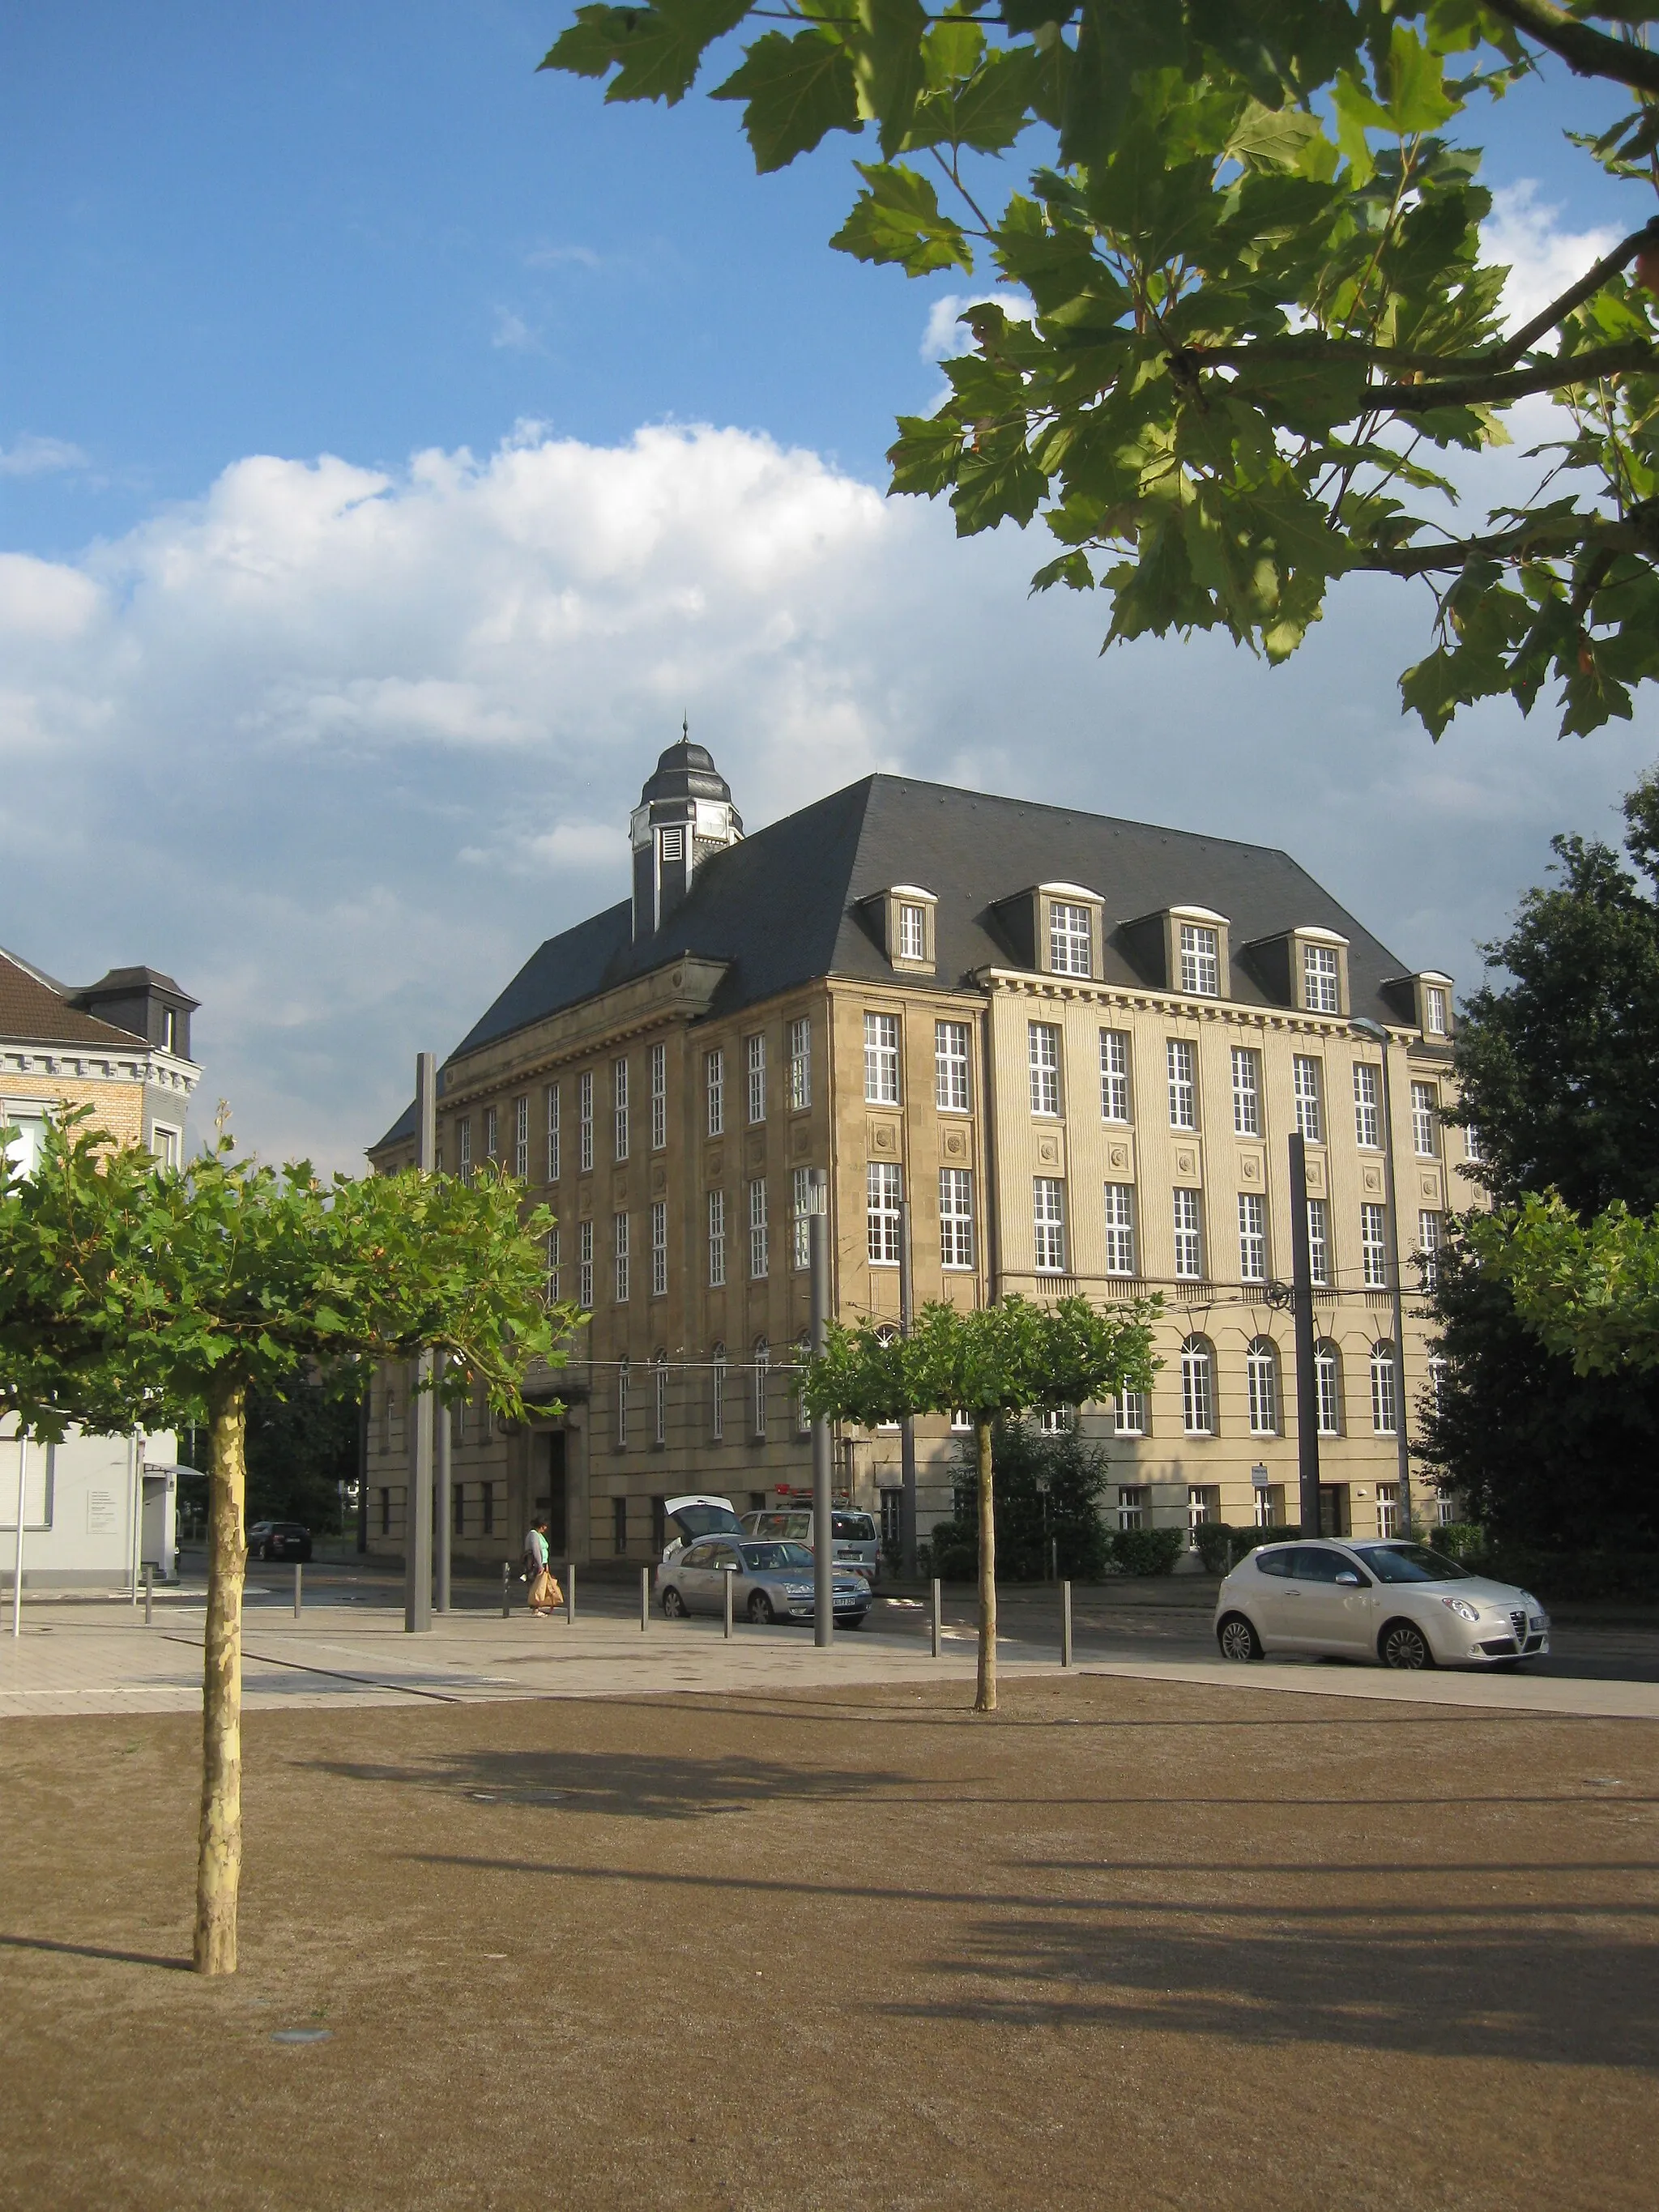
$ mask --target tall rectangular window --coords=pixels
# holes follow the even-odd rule
[[[935,1024],[936,1107],[941,1111],[967,1112],[969,1105],[969,1059],[970,1030],[968,1023],[940,1020]]]
[[[529,1175],[529,1100],[527,1095],[519,1097],[514,1105],[514,1177],[520,1182],[527,1182]]]
[[[484,1146],[486,1158],[493,1163],[499,1156],[499,1135],[498,1112],[495,1106],[490,1105],[485,1109],[483,1120],[484,1130]]]
[[[629,1152],[629,1063],[625,1058],[617,1058],[613,1064],[614,1156],[617,1162],[627,1161]]]
[[[1340,1011],[1339,954],[1334,947],[1304,943],[1303,955],[1305,1005],[1310,1011],[1336,1014]]]
[[[1237,1194],[1240,1276],[1242,1283],[1264,1283],[1267,1280],[1265,1198],[1261,1193],[1241,1193]]]
[[[667,1368],[665,1359],[659,1358],[653,1362],[653,1442],[659,1446],[666,1443]],[[617,1545],[619,1551],[625,1547],[625,1517],[619,1515],[623,1540]],[[623,1508],[624,1501],[617,1499],[617,1504]]]
[[[975,1255],[971,1171],[962,1169],[944,1169],[939,1173],[939,1194],[941,1262],[945,1270],[972,1270]]]
[[[1307,1211],[1311,1281],[1315,1286],[1328,1287],[1331,1279],[1330,1268],[1328,1201],[1323,1198],[1310,1198],[1307,1202]]]
[[[1425,1024],[1427,1034],[1445,1035],[1448,1029],[1448,999],[1446,991],[1442,987],[1431,985],[1425,988]]]
[[[724,1048],[716,1048],[704,1054],[704,1066],[706,1115],[706,1133],[710,1138],[723,1134],[724,1121]]]
[[[811,1208],[811,1170],[799,1166],[792,1171],[792,1262],[795,1271],[806,1270],[810,1265],[810,1218]]]
[[[1034,1177],[1033,1206],[1035,1267],[1038,1272],[1065,1273],[1066,1265],[1063,1182],[1058,1179]]]
[[[1297,1130],[1308,1143],[1323,1143],[1322,1105],[1319,1060],[1314,1057],[1297,1054],[1293,1059],[1293,1085]]]
[[[1370,1361],[1370,1372],[1374,1434],[1395,1435],[1396,1422],[1396,1380],[1392,1343],[1381,1342],[1373,1348]]]
[[[584,1312],[591,1312],[594,1304],[594,1245],[593,1225],[592,1219],[583,1219],[579,1225],[578,1289],[578,1305]]]
[[[628,1440],[628,1421],[630,1374],[629,1360],[624,1357],[619,1364],[617,1373],[617,1421],[616,1441],[617,1449],[625,1449]]]
[[[562,1295],[562,1231],[557,1225],[547,1236],[547,1295],[550,1302],[557,1303]]]
[[[1355,1062],[1353,1068],[1353,1093],[1357,1144],[1362,1147],[1374,1149],[1381,1147],[1378,1068],[1370,1062]]]
[[[471,1116],[461,1116],[457,1124],[458,1164],[460,1178],[469,1183],[472,1177],[471,1125]]]
[[[1054,900],[1049,907],[1050,968],[1054,974],[1091,976],[1093,972],[1091,914],[1087,905]]]
[[[1128,1123],[1130,1117],[1130,1091],[1127,1033],[1111,1030],[1100,1030],[1101,1115],[1105,1121]]]
[[[749,1236],[749,1272],[751,1279],[764,1279],[769,1270],[769,1241],[768,1218],[768,1188],[764,1179],[757,1178],[750,1182],[748,1188]]]
[[[1110,1275],[1132,1276],[1135,1273],[1135,1257],[1133,1185],[1108,1183],[1104,1185],[1104,1204],[1106,1245],[1105,1272]]]
[[[769,1348],[764,1339],[756,1346],[751,1371],[752,1387],[751,1418],[753,1435],[757,1438],[766,1435],[768,1415],[768,1385],[769,1365]]]
[[[1442,1244],[1443,1217],[1437,1210],[1421,1209],[1419,1212],[1419,1263],[1421,1285],[1425,1291],[1433,1291],[1437,1282],[1438,1256]]]
[[[1212,1433],[1214,1419],[1213,1371],[1212,1355],[1205,1345],[1190,1341],[1182,1349],[1181,1357],[1184,1432],[1191,1436]]]
[[[766,1119],[766,1041],[763,1033],[756,1033],[747,1038],[745,1045],[747,1119],[752,1124],[762,1122]]]
[[[896,1164],[872,1162],[866,1167],[866,1214],[868,1259],[872,1265],[898,1266],[900,1256],[900,1205],[902,1194],[901,1169]]]
[[[1057,1025],[1034,1022],[1028,1024],[1028,1052],[1030,1107],[1033,1115],[1056,1116],[1060,1109],[1060,1031]]]
[[[1184,994],[1213,996],[1219,995],[1218,932],[1213,927],[1182,923],[1179,933],[1181,988]]]
[[[1414,1082],[1411,1085],[1412,1121],[1414,1150],[1419,1157],[1433,1157],[1437,1150],[1437,1097],[1435,1086],[1431,1084]]]
[[[1202,1277],[1202,1239],[1199,1194],[1190,1188],[1176,1188],[1173,1194],[1173,1213],[1175,1261],[1174,1273],[1176,1278],[1195,1279]]]
[[[618,1211],[613,1216],[613,1253],[615,1267],[615,1298],[617,1303],[628,1303],[630,1292],[630,1221],[628,1212]]]
[[[547,1180],[550,1182],[557,1182],[562,1174],[562,1105],[561,1085],[556,1082],[548,1086],[546,1098]]]
[[[1317,1426],[1320,1436],[1334,1436],[1340,1434],[1340,1378],[1338,1356],[1332,1347],[1324,1345],[1316,1352],[1315,1364],[1317,1401]]]
[[[1234,1127],[1237,1134],[1259,1137],[1262,1133],[1261,1099],[1261,1054],[1253,1048],[1234,1047],[1231,1053],[1232,1091]]]
[[[811,1026],[810,1018],[803,1017],[790,1022],[788,1028],[789,1089],[791,1111],[809,1109],[811,1101]]]
[[[584,1173],[590,1171],[594,1164],[593,1079],[592,1072],[585,1072],[578,1077],[579,1134],[579,1170]]]
[[[1482,1141],[1479,1131],[1471,1124],[1463,1130],[1465,1161],[1472,1164],[1485,1164],[1486,1156]]]
[[[919,904],[901,902],[898,911],[898,954],[901,958],[923,963],[927,957],[926,909]]]
[[[1367,1288],[1387,1289],[1388,1284],[1385,1207],[1381,1204],[1365,1203],[1361,1206],[1361,1233],[1364,1285]]]
[[[866,1012],[864,1018],[866,1103],[892,1104],[899,1103],[899,1022],[896,1015]]]
[[[708,1279],[710,1287],[722,1287],[726,1281],[726,1196],[723,1191],[716,1189],[707,1193],[708,1249]]]
[[[665,1200],[652,1201],[650,1211],[651,1266],[651,1291],[653,1297],[666,1296],[668,1285],[667,1206]]]
[[[1247,1384],[1250,1432],[1257,1436],[1273,1436],[1278,1433],[1278,1378],[1276,1357],[1270,1340],[1257,1339],[1246,1352]]]
[[[1196,1130],[1196,1047],[1191,1041],[1171,1038],[1165,1043],[1170,1127],[1176,1128]]]
[[[650,1144],[653,1151],[662,1151],[666,1146],[667,1103],[666,1094],[666,1046],[661,1042],[652,1045],[649,1054],[650,1116]]]

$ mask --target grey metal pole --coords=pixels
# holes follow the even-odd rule
[[[451,1609],[453,1512],[452,1432],[449,1408],[441,1403],[435,1391],[430,1403],[434,1434],[434,1611],[447,1615]],[[441,1382],[446,1355],[438,1354],[434,1379]]]
[[[1395,1384],[1397,1476],[1403,1534],[1409,1537],[1413,1525],[1410,1466],[1403,1347],[1402,1268],[1396,1184],[1389,1034],[1381,1024],[1360,1017],[1352,1024],[1358,1031],[1379,1044],[1382,1056],[1385,1195],[1389,1231],[1389,1255]]]
[[[933,1578],[931,1584],[931,1642],[932,1656],[937,1659],[942,1655],[942,1616],[941,1583],[939,1578]]]
[[[1299,1481],[1299,1522],[1304,1535],[1318,1534],[1320,1477],[1318,1432],[1318,1405],[1304,1139],[1299,1130],[1289,1137],[1289,1167],[1297,1420],[1297,1451]]]
[[[641,1589],[641,1605],[640,1625],[641,1632],[647,1632],[649,1628],[651,1608],[651,1569],[641,1567],[640,1578]]]
[[[1068,1579],[1060,1583],[1061,1602],[1061,1648],[1060,1664],[1063,1668],[1070,1668],[1073,1662],[1073,1624],[1072,1582]]]
[[[728,1566],[721,1571],[724,1588],[723,1616],[723,1631],[725,1640],[731,1640],[733,1631],[733,1588],[734,1571]]]
[[[410,1474],[405,1518],[405,1632],[428,1632],[431,1626],[432,1579],[433,1438],[429,1389],[433,1356],[429,1349],[418,1354],[408,1402],[407,1427],[410,1440]],[[429,1174],[435,1164],[436,1055],[424,1051],[416,1056],[416,1169]]]
[[[576,1562],[568,1559],[566,1563],[567,1571],[565,1591],[567,1625],[574,1626],[576,1618]]]
[[[303,1599],[302,1588],[303,1566],[301,1562],[295,1561],[294,1570],[294,1583],[293,1608],[294,1617],[297,1620],[301,1617]]]
[[[19,1462],[16,1501],[16,1522],[12,1617],[12,1632],[14,1638],[21,1638],[21,1597],[23,1576],[26,1489],[27,1437],[19,1431]]]
[[[902,1576],[907,1583],[915,1578],[917,1548],[917,1471],[914,1418],[907,1415],[901,1423],[901,1462],[902,1474],[900,1544]],[[900,1333],[908,1338],[914,1322],[914,1293],[911,1240],[912,1216],[908,1197],[902,1198],[899,1209],[900,1298]]]
[[[501,1618],[506,1619],[510,1618],[510,1589],[511,1571],[510,1564],[504,1561],[501,1567]]]
[[[831,1495],[831,1442],[828,1421],[821,1417],[813,1421],[811,1439],[812,1462],[815,1645],[825,1649],[833,1642],[833,1552]],[[828,1237],[828,1177],[825,1170],[811,1171],[811,1207],[808,1220],[811,1295],[811,1344],[813,1358],[821,1357],[826,1346],[830,1301],[830,1277]]]
[[[154,1570],[151,1563],[145,1562],[143,1570],[144,1613],[145,1626],[153,1626],[153,1578]]]

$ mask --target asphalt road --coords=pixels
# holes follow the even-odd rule
[[[1212,1658],[1216,1655],[1211,1628],[1216,1583],[1209,1577],[1182,1576],[1073,1587],[1073,1648],[1078,1659]],[[1659,1613],[1613,1603],[1564,1607],[1555,1613],[1550,1658],[1532,1664],[1538,1673],[1586,1680],[1659,1681]],[[400,1607],[402,1574],[394,1568],[355,1561],[317,1561],[304,1570],[305,1606]],[[999,1590],[999,1641],[1012,1656],[1028,1646],[1034,1656],[1054,1650],[1059,1642],[1060,1599],[1055,1586],[1015,1584]],[[608,1565],[577,1571],[578,1611],[610,1618],[636,1618],[639,1601],[637,1574],[625,1579]],[[926,1637],[929,1617],[926,1594],[878,1597],[867,1625],[884,1633]],[[250,1561],[247,1588],[250,1610],[292,1605],[293,1569]],[[451,1592],[456,1610],[494,1610],[501,1601],[499,1579],[458,1574]],[[978,1621],[975,1595],[967,1586],[951,1585],[944,1592],[942,1611],[947,1635],[970,1635]],[[186,1552],[183,1565],[187,1583],[205,1571],[200,1557]],[[525,1594],[515,1573],[510,1585],[510,1604],[520,1609]],[[1342,1665],[1347,1662],[1286,1660],[1278,1664]]]

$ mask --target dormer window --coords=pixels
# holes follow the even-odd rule
[[[1220,994],[1219,939],[1218,929],[1203,924],[1183,922],[1180,926],[1180,987],[1182,993],[1215,997]]]
[[[901,902],[898,909],[898,952],[901,958],[921,963],[927,958],[927,908],[921,905],[908,902]]]
[[[1089,977],[1094,973],[1091,912],[1087,905],[1056,898],[1049,905],[1049,963],[1051,973]]]
[[[1447,1035],[1449,1024],[1448,994],[1445,988],[1436,983],[1425,986],[1424,1028],[1425,1034],[1442,1036]]]
[[[1304,1004],[1310,1011],[1334,1014],[1340,1011],[1340,968],[1337,950],[1332,945],[1304,942],[1302,946]]]
[[[1429,970],[1390,979],[1382,986],[1382,995],[1396,1012],[1419,1031],[1425,1040],[1443,1047],[1450,1042],[1454,1023],[1454,981],[1450,975],[1441,970]]]
[[[918,885],[901,884],[869,896],[863,904],[878,933],[882,949],[894,969],[911,972],[933,973],[936,964],[935,912],[938,902],[935,894]]]

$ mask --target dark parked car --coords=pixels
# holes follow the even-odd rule
[[[312,1559],[313,1540],[309,1528],[302,1524],[282,1521],[264,1521],[252,1524],[246,1532],[249,1556],[265,1561],[293,1561],[307,1562]]]

